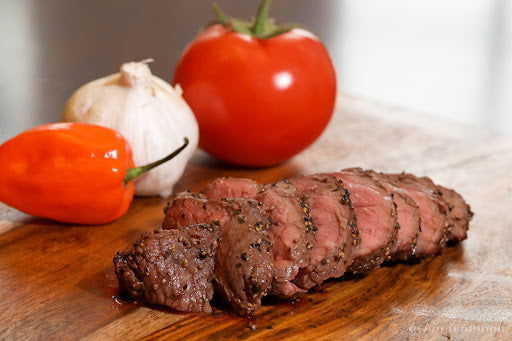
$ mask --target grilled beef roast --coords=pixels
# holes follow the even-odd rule
[[[469,206],[459,194],[452,190],[435,184],[428,178],[405,174],[385,174],[359,168],[350,168],[339,172],[296,177],[262,185],[248,179],[217,178],[200,193],[185,192],[174,195],[167,206],[161,228],[141,236],[130,249],[117,253],[114,262],[121,289],[136,299],[155,304],[166,305],[176,310],[207,313],[211,311],[210,301],[215,289],[238,315],[251,315],[259,308],[263,296],[267,295],[294,299],[327,279],[341,277],[346,271],[360,273],[379,267],[382,262],[423,257],[439,253],[448,241],[457,242],[466,238],[469,222],[473,215]]]

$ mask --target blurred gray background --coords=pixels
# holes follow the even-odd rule
[[[497,132],[512,133],[512,0],[273,0],[270,16],[277,18],[279,23],[299,22],[309,28],[323,40],[331,55],[337,71],[339,90],[411,108],[433,115],[481,125]],[[0,0],[0,142],[32,126],[59,120],[60,113],[68,97],[83,83],[117,71],[122,62],[151,58],[155,60],[151,67],[154,74],[169,81],[182,51],[204,25],[215,18],[207,0],[94,0],[82,1],[60,0]],[[218,4],[227,14],[247,18],[253,16],[260,0],[216,0]]]

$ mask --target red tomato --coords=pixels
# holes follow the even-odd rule
[[[185,50],[176,68],[173,83],[182,86],[183,96],[197,117],[200,130],[200,146],[212,155],[229,163],[246,166],[271,166],[287,160],[313,143],[322,133],[332,116],[336,94],[336,78],[334,69],[327,51],[319,39],[310,32],[297,28],[271,38],[259,39],[247,34],[234,32],[217,23],[203,31]]]

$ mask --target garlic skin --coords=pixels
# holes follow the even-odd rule
[[[125,137],[132,147],[134,163],[138,166],[150,163],[164,157],[182,145],[185,137],[189,138],[189,145],[172,160],[157,167],[135,179],[135,196],[152,196],[159,195],[165,198],[171,194],[174,185],[182,175],[188,162],[197,148],[199,135],[198,125],[193,112],[181,96],[182,92],[180,87],[173,88],[170,84],[153,75],[145,61],[125,63],[121,66],[120,72],[90,82],[77,89],[66,104],[61,117],[61,121],[90,123],[105,126],[118,131]]]

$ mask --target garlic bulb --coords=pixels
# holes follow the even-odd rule
[[[134,161],[136,166],[148,164],[165,156],[183,144],[184,137],[188,137],[189,145],[171,161],[165,163],[134,180],[136,195],[143,196],[161,195],[165,197],[171,194],[174,185],[182,175],[186,165],[197,147],[198,141],[198,125],[193,112],[181,96],[181,88],[172,86],[158,77],[152,75],[147,63],[143,61],[126,63],[121,66],[120,72],[88,83],[79,88],[68,101],[62,113],[62,121],[83,122],[105,126],[118,131],[125,136],[132,148]]]

